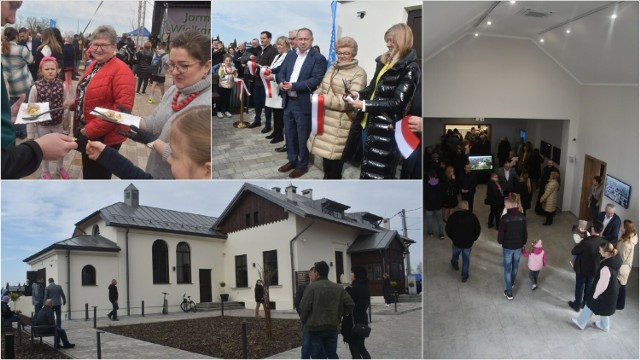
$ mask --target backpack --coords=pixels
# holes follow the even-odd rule
[[[162,65],[162,60],[166,54],[162,54],[162,56],[155,55],[150,64],[149,69],[150,74],[154,75],[158,75],[161,73]]]
[[[127,45],[123,45],[117,52],[116,55],[118,58],[127,64],[131,64],[133,59],[133,53],[129,48]]]

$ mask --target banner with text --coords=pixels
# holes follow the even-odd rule
[[[211,32],[211,8],[194,8],[170,7],[167,11],[167,24],[166,28],[171,34],[171,38],[173,38],[177,35],[188,30],[196,30],[203,34],[210,36]]]

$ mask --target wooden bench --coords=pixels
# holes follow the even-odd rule
[[[18,322],[19,338],[20,345],[22,342],[22,332],[26,333],[30,335],[30,352],[33,353],[34,341],[36,337],[40,337],[40,344],[44,343],[41,338],[54,336],[54,349],[58,349],[59,338],[57,329],[57,325],[42,325],[36,326],[32,325],[32,318],[24,315],[20,314],[20,318]]]

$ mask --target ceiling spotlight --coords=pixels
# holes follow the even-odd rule
[[[618,17],[616,16],[618,15],[615,14],[611,15],[612,20],[613,19],[616,19]]]
[[[478,35],[480,34],[476,32],[474,35],[476,37],[480,36]]]
[[[569,30],[568,28],[566,31],[567,34],[570,34],[571,32],[570,28]]]
[[[488,25],[492,25],[492,23],[491,19],[488,19],[486,23]]]
[[[515,4],[517,2],[515,1],[510,1],[511,4]]]
[[[543,43],[544,43],[544,38],[540,38],[540,42]]]

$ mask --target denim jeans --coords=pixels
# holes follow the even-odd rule
[[[302,337],[301,355],[301,359],[309,359],[310,357],[311,340],[309,332],[303,326],[302,329],[303,334]]]
[[[584,328],[587,324],[593,314],[592,310],[586,305],[581,311],[577,319],[580,326]],[[598,327],[607,332],[609,331],[610,327],[610,316],[600,316],[600,321],[596,322]]]
[[[433,218],[435,214],[435,216],[438,226],[438,235],[444,235],[444,231],[443,230],[444,226],[442,213],[442,209],[437,209],[439,210],[426,210],[427,233],[429,234],[433,234]]]
[[[576,306],[580,306],[585,303],[584,297],[591,286],[594,279],[593,277],[588,277],[578,273],[576,273],[575,301]]]
[[[42,308],[43,307],[43,303],[39,303],[39,304],[34,305],[34,314],[33,318],[36,319],[39,312]]]
[[[461,277],[468,277],[469,269],[469,264],[471,249],[473,248],[459,248],[452,244],[452,263],[457,266],[460,254],[462,253],[462,270]]]
[[[61,305],[54,305],[52,308],[55,314],[56,320],[56,326],[59,328],[61,328]]]
[[[536,284],[537,286],[538,276],[540,272],[541,271],[534,271],[530,270],[529,273],[529,279],[530,279],[532,284]]]
[[[519,262],[521,254],[521,249],[509,249],[503,248],[503,256],[504,276],[506,285],[506,289],[508,293],[512,293],[513,290],[512,285],[515,282],[518,271]]]
[[[309,331],[311,347],[311,358],[315,359],[324,358],[334,359],[338,359],[337,350],[337,344],[338,332],[335,330],[326,330],[322,331]]]
[[[112,311],[106,315],[108,315],[109,316],[110,314],[113,319],[117,319],[118,318],[117,313],[118,306],[117,302],[111,302],[112,306]]]

